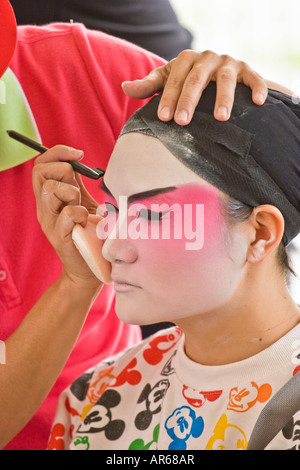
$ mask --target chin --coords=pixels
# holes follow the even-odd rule
[[[143,325],[141,314],[139,314],[140,310],[138,312],[136,307],[131,307],[127,305],[124,305],[124,302],[120,302],[116,297],[115,308],[115,310],[116,314],[119,319],[120,320],[125,323],[135,325]]]
[[[147,305],[138,304],[138,302],[130,302],[125,299],[120,299],[117,294],[115,304],[115,310],[116,314],[121,321],[128,324],[143,326],[155,323],[169,321],[171,322],[173,320],[166,319],[161,310],[152,308],[149,311],[149,304]]]

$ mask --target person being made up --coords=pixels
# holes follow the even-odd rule
[[[116,299],[116,313],[122,321],[135,324],[164,320],[173,322],[176,326],[157,333],[115,357],[110,357],[85,372],[62,393],[49,441],[49,448],[82,449],[246,449],[254,426],[263,408],[295,372],[294,354],[295,344],[300,338],[300,311],[290,295],[287,286],[290,270],[286,247],[300,230],[299,173],[300,106],[294,104],[288,95],[270,89],[265,105],[258,107],[252,103],[249,88],[238,84],[231,119],[224,124],[213,119],[215,86],[212,82],[206,89],[189,126],[179,126],[173,121],[165,124],[156,118],[160,97],[155,97],[129,120],[121,132],[100,185],[105,194],[105,216],[97,226],[98,237],[104,240],[102,256],[111,263]],[[293,446],[293,434],[282,431],[273,439],[268,448],[287,449]]]
[[[164,89],[160,118],[174,119],[183,125],[180,110],[190,119],[203,87],[213,78],[217,81],[216,118],[225,120],[229,116],[237,77],[253,88],[253,98],[257,104],[262,104],[267,92],[265,82],[247,64],[209,52],[203,54],[190,51],[185,52],[168,64],[159,57],[127,42],[100,32],[88,30],[81,24],[53,24],[42,27],[30,26],[17,27],[9,1],[1,0],[0,5],[0,29],[1,33],[0,62],[0,183],[1,201],[0,258],[0,338],[1,344],[0,387],[1,418],[0,423],[0,448],[11,449],[45,449],[60,392],[82,372],[105,357],[135,344],[142,338],[139,326],[125,324],[116,317],[114,307],[115,294],[112,286],[106,285],[100,290],[99,282],[86,282],[80,277],[70,277],[41,229],[36,217],[36,203],[32,188],[32,173],[36,152],[9,138],[6,131],[12,129],[41,142],[48,148],[60,143],[82,150],[73,152],[69,147],[64,147],[65,154],[57,153],[54,158],[67,160],[84,156],[84,164],[105,169],[117,137],[128,118],[157,91]],[[96,206],[91,197],[99,200],[101,195],[96,182],[83,177],[86,190],[81,186],[81,204],[94,211]],[[57,176],[59,181],[64,178],[65,165],[54,160],[46,175],[41,175],[39,182],[41,186],[45,179]],[[74,250],[69,253],[80,273],[85,272],[85,265]],[[69,184],[75,184],[73,174],[69,175]],[[228,116],[217,110],[226,107]],[[3,347],[5,342],[5,357],[3,362]],[[44,204],[41,213],[46,213]]]

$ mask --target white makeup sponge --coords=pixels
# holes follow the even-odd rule
[[[89,215],[87,224],[84,228],[78,224],[74,227],[72,234],[72,239],[76,247],[95,276],[104,283],[108,284],[112,282],[111,275],[111,264],[102,255],[103,240],[98,238],[96,232],[96,226],[103,217],[96,215]]]

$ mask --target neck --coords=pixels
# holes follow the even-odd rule
[[[248,275],[231,300],[225,305],[211,312],[203,313],[198,316],[180,320],[178,324],[185,334],[186,341],[185,346],[187,355],[194,361],[206,365],[221,365],[240,361],[258,353],[268,347],[282,337],[300,321],[300,310],[291,297],[287,287],[280,274],[276,272],[268,277],[264,268],[256,270],[255,276]]]

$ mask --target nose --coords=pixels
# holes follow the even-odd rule
[[[124,225],[124,219],[122,224],[122,221],[120,217],[119,217],[109,235],[104,242],[102,250],[102,254],[105,259],[111,263],[134,263],[137,258],[137,252],[133,243],[132,240],[129,239],[127,231],[122,225]]]
[[[108,238],[105,242],[103,246],[102,253],[103,257],[111,263],[127,263],[127,264],[136,262],[137,256],[136,251],[129,241],[117,238],[117,239]]]

